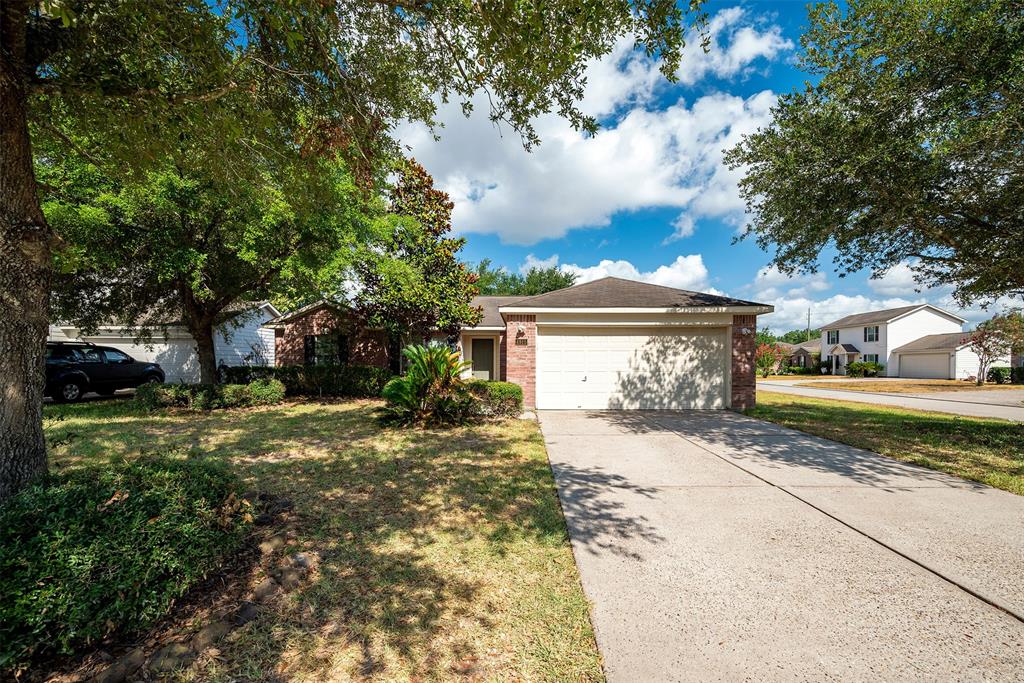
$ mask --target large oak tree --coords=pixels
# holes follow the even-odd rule
[[[520,131],[527,146],[539,141],[529,121],[539,114],[555,111],[581,129],[596,131],[596,122],[578,109],[587,61],[608,53],[618,37],[632,34],[649,54],[660,56],[666,77],[677,71],[687,15],[674,0],[608,0],[586,3],[573,0],[467,2],[463,0],[216,0],[208,3],[177,0],[5,0],[0,6],[0,257],[0,298],[4,309],[0,329],[0,501],[47,467],[41,424],[43,356],[47,328],[53,251],[61,239],[45,221],[33,168],[32,142],[45,137],[64,143],[63,154],[81,154],[133,174],[164,165],[201,130],[215,143],[213,174],[244,176],[254,155],[272,159],[285,148],[298,147],[311,156],[331,150],[343,153],[358,176],[394,143],[389,133],[396,122],[408,119],[432,123],[438,102],[457,98],[467,109],[475,91],[488,92],[492,118]],[[219,108],[228,100],[237,116],[222,116]],[[698,23],[700,0],[688,5]]]
[[[748,169],[740,187],[752,218],[748,231],[764,249],[775,249],[774,265],[786,273],[815,271],[821,252],[834,249],[836,269],[843,273],[869,268],[877,277],[901,262],[910,263],[920,286],[951,285],[960,303],[1024,295],[1024,96],[1024,5],[1018,0],[850,0],[843,10],[833,1],[812,6],[807,33],[802,38],[801,66],[815,81],[779,100],[769,126],[747,137],[726,156],[733,166]]]

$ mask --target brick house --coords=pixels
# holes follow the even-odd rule
[[[483,379],[501,379],[523,386],[525,405],[545,409],[741,409],[755,405],[755,369],[754,365],[756,316],[773,311],[769,305],[609,277],[532,297],[478,297],[472,302],[482,310],[482,320],[475,327],[463,329],[454,343],[468,364],[467,375]],[[353,313],[335,304],[320,302],[272,320],[267,326],[275,330],[277,365],[343,362],[388,366],[397,356],[383,331],[363,328]]]

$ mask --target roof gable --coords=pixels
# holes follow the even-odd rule
[[[969,342],[970,333],[956,332],[927,335],[910,342],[893,350],[893,353],[905,353],[933,351],[937,352],[942,351],[951,352],[966,346]]]
[[[704,307],[729,307],[748,306],[769,307],[764,304],[711,294],[678,289],[614,277],[607,277],[532,297],[523,298],[511,304],[502,305],[517,308],[653,308],[658,309]]]

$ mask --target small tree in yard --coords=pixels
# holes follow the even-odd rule
[[[964,340],[972,351],[977,354],[979,361],[978,374],[975,382],[979,385],[983,385],[988,374],[989,368],[994,359],[1009,352],[1010,345],[1009,340],[998,319],[993,319],[979,324],[977,328],[966,336]]]
[[[755,357],[756,366],[762,377],[767,377],[778,370],[780,364],[785,355],[784,351],[774,343],[760,343],[756,350]]]

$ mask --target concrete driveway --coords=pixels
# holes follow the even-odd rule
[[[725,680],[1024,680],[1024,498],[729,412],[633,413],[540,412],[541,424],[609,681]]]
[[[857,381],[867,383],[877,388],[871,391],[856,391],[828,388],[829,380],[767,380],[757,382],[758,390],[817,398],[864,402],[969,416],[995,418],[1024,422],[1024,389],[1011,389],[900,394],[885,392],[885,380],[862,379]],[[851,381],[850,378],[841,378],[836,381]]]

